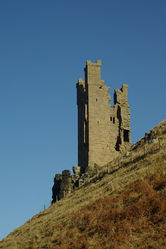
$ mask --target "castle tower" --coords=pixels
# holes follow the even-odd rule
[[[128,93],[128,86],[124,83],[121,89],[115,90],[114,97],[114,106],[111,106],[110,103],[111,98],[108,92],[110,88],[105,85],[103,80],[101,80],[101,62],[100,60],[94,63],[87,61],[85,71],[85,80],[79,78],[77,85],[77,94],[78,116],[78,164],[81,168],[81,171],[84,172],[88,168],[93,168],[96,163],[100,167],[101,167],[110,161],[120,153],[121,153],[128,149],[130,146],[131,141],[130,136],[130,115],[129,106],[127,101]]]

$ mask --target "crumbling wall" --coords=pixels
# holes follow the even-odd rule
[[[62,180],[62,175],[60,174],[56,174],[54,178],[54,184],[52,188],[52,202],[56,202],[56,201],[60,200],[60,188]]]
[[[52,194],[53,202],[55,202],[61,199],[66,195],[72,192],[73,188],[73,184],[71,174],[70,176],[70,172],[69,170],[65,170],[61,173],[63,174],[56,174],[54,180],[54,184],[52,190]]]
[[[122,153],[128,149],[130,147],[131,143],[131,139],[130,122],[130,112],[129,105],[127,101],[128,97],[128,86],[127,84],[123,84],[121,89],[116,89],[114,93],[114,102],[115,108],[117,111],[117,116],[119,128],[118,129],[118,133],[116,145],[116,150],[121,152]]]
[[[66,170],[62,171],[62,174],[56,174],[54,180],[54,184],[52,188],[52,203],[54,203],[65,197],[67,195],[71,193],[76,189],[82,186],[87,180],[90,176],[88,172],[81,174],[81,168],[77,166],[73,166],[73,172],[72,176],[69,170]]]

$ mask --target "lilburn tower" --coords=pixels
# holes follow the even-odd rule
[[[120,154],[123,153],[130,148],[131,139],[130,136],[130,112],[127,98],[128,96],[128,86],[124,83],[121,88],[114,91],[114,106],[109,105],[111,98],[108,92],[110,88],[105,85],[103,80],[101,80],[101,60],[94,63],[87,61],[85,69],[85,79],[79,79],[77,85],[78,124],[78,166],[73,166],[73,175],[70,175],[70,170],[65,170],[60,174],[55,175],[52,191],[53,203],[61,199],[78,187],[82,186],[86,183],[88,178],[92,176],[97,170],[111,161]]]
[[[101,60],[94,63],[87,61],[85,69],[85,80],[79,78],[77,85],[77,94],[78,116],[78,164],[81,168],[81,171],[84,172],[88,168],[93,168],[95,164],[100,167],[104,165],[116,157],[120,153],[122,153],[130,147],[131,140],[130,135],[130,112],[127,97],[128,99],[128,85],[123,84],[121,89],[115,90],[114,95],[114,106],[111,106],[110,103],[111,98],[108,92],[110,88],[105,85],[103,80],[101,80]]]

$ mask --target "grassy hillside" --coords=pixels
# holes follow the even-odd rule
[[[166,249],[166,121],[164,121],[152,130],[153,140],[145,143],[144,138],[136,144],[132,146],[132,153],[114,161],[105,166],[105,171],[109,170],[109,174],[101,172],[89,180],[87,184],[45,210],[36,215],[22,226],[16,229],[0,242],[0,248],[7,249],[79,249],[101,249],[105,248],[114,249],[143,248]]]

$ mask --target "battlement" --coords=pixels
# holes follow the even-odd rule
[[[93,63],[93,62],[87,60],[86,63],[87,66],[101,66],[101,60],[99,60]]]
[[[97,85],[95,84],[100,84],[101,78],[101,62],[99,59],[97,62],[93,63],[91,61],[87,61],[85,69],[84,68],[85,74],[85,84],[92,84],[90,85],[94,84]]]

